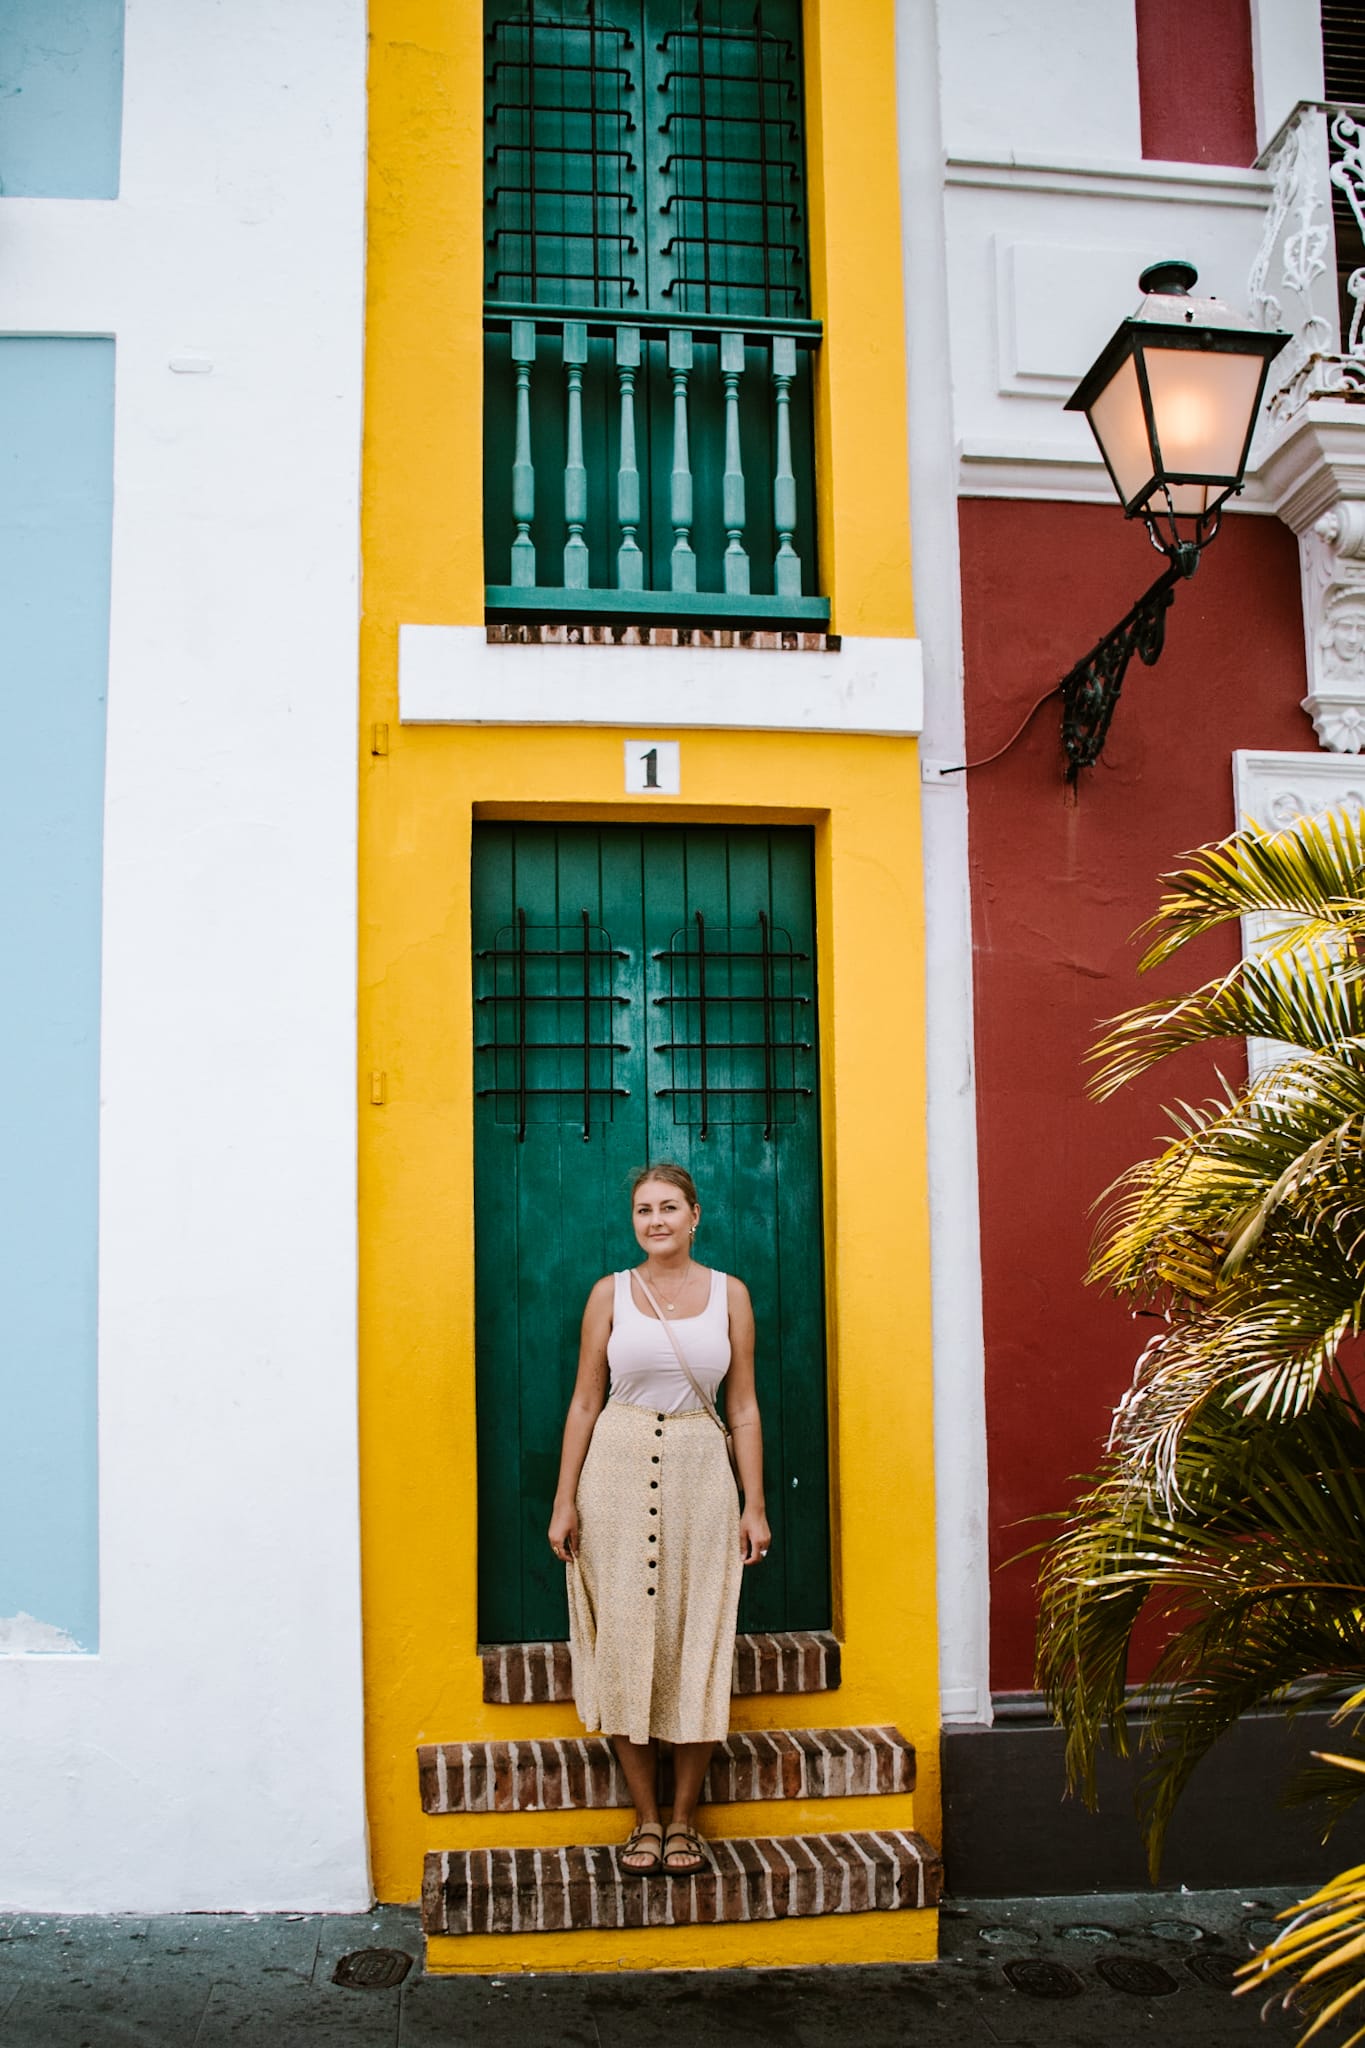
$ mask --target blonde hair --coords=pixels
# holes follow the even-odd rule
[[[661,1161],[646,1166],[635,1173],[630,1182],[630,1198],[633,1204],[638,1189],[647,1182],[656,1181],[674,1186],[682,1193],[689,1206],[695,1209],[700,1206],[695,1182],[689,1172],[675,1162]]]

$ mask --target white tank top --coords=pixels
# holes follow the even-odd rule
[[[662,1323],[636,1304],[629,1270],[614,1274],[614,1313],[607,1349],[611,1399],[669,1414],[696,1411],[699,1403],[679,1365],[670,1339]],[[692,1376],[713,1401],[731,1361],[726,1274],[712,1268],[708,1301],[699,1315],[672,1319]]]

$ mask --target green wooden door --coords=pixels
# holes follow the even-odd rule
[[[650,1158],[675,1158],[695,1175],[704,1212],[697,1256],[745,1279],[755,1300],[772,1555],[747,1574],[740,1627],[765,1630],[826,1627],[830,1619],[827,1452],[812,844],[805,830],[485,825],[475,828],[473,872],[476,1134],[476,1308],[481,1641],[552,1639],[568,1633],[563,1578],[545,1539],[584,1300],[596,1278],[639,1259],[629,1220],[628,1178]]]

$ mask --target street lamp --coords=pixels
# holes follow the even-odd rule
[[[1135,654],[1150,667],[1163,646],[1165,617],[1180,581],[1194,575],[1202,550],[1217,532],[1224,502],[1240,489],[1270,362],[1290,338],[1284,333],[1245,329],[1217,299],[1190,296],[1198,274],[1190,263],[1174,260],[1152,264],[1139,279],[1145,299],[1136,314],[1122,322],[1065,406],[1085,413],[1127,517],[1143,518],[1154,547],[1167,558],[1168,568],[1125,617],[1061,682],[1063,739],[1070,781],[1099,758],[1129,662]]]

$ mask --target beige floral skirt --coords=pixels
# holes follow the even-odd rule
[[[567,1569],[575,1705],[586,1727],[642,1743],[654,1737],[675,1743],[720,1740],[728,1733],[736,1620],[743,1570],[739,1555],[737,1494],[721,1434],[704,1410],[670,1416],[612,1400],[597,1421],[577,1489],[581,1551]]]

